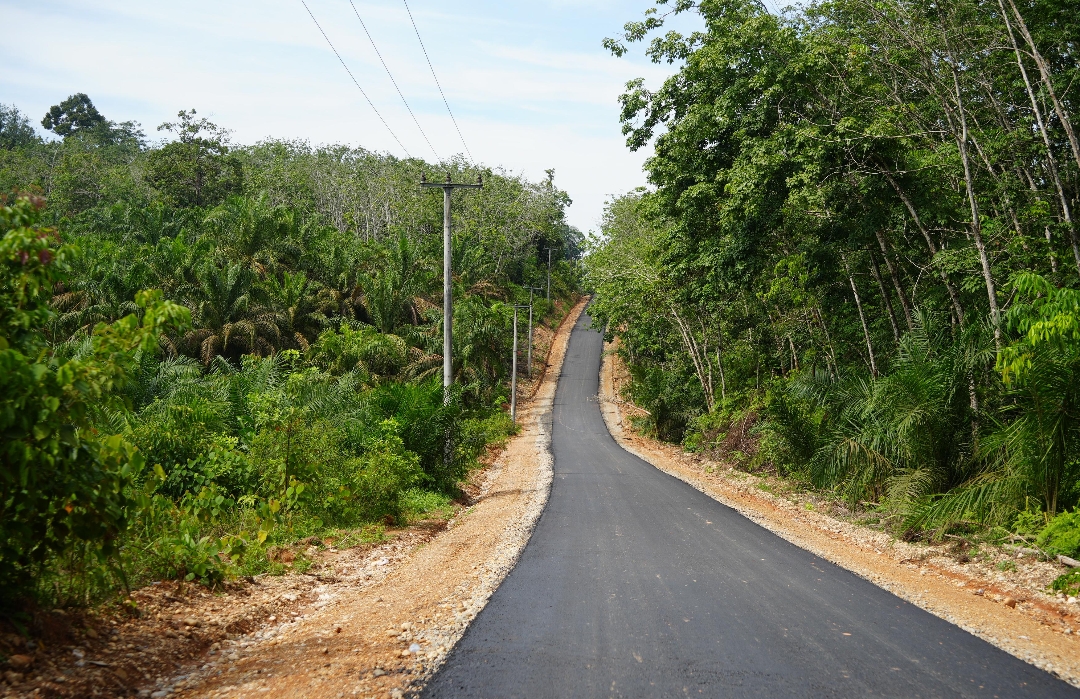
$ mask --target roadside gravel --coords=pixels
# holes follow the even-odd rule
[[[664,471],[730,507],[783,538],[841,566],[1010,653],[1080,688],[1080,604],[1045,592],[1049,583],[1068,568],[1007,547],[982,547],[975,560],[948,547],[903,542],[885,533],[829,513],[830,502],[811,493],[799,492],[780,479],[756,476],[734,470],[731,466],[685,452],[677,446],[642,437],[631,429],[631,418],[645,413],[619,394],[628,377],[625,368],[609,344],[601,368],[600,397],[603,416],[613,436],[624,448]]]

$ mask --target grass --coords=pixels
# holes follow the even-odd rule
[[[437,519],[448,520],[454,513],[454,506],[450,497],[444,493],[416,488],[412,488],[404,493],[402,497],[402,513],[406,524],[427,519]]]

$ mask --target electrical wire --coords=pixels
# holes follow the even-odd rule
[[[428,137],[419,123],[413,111],[409,105],[376,45],[364,22],[358,12],[353,0],[349,0],[351,6],[354,12],[370,42],[384,69],[391,81],[415,124],[427,143],[437,161],[441,159]]]
[[[393,131],[356,79],[316,19],[308,6],[304,0],[300,0],[305,9],[327,42],[331,49],[369,105],[394,139],[405,153],[408,158],[412,158],[407,149]]]
[[[450,107],[436,75],[425,46],[421,38],[416,24],[410,9],[406,0],[402,0],[404,4],[417,37],[422,49],[432,75],[438,88],[439,92],[462,142],[470,161],[474,160],[472,155]]]

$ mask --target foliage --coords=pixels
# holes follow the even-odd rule
[[[1080,569],[1074,569],[1056,578],[1050,585],[1051,589],[1074,597],[1080,594]]]
[[[1080,145],[1074,124],[1077,36],[1058,21],[1072,11],[1067,3],[817,0],[776,14],[745,0],[662,1],[604,45],[619,56],[641,41],[651,61],[672,66],[672,75],[657,86],[631,80],[621,98],[623,131],[631,150],[653,145],[646,167],[652,187],[612,199],[585,261],[587,282],[598,292],[592,315],[620,338],[636,400],[651,413],[648,425],[661,436],[699,448],[726,449],[742,467],[774,470],[846,498],[851,507],[877,509],[898,532],[1015,524],[1017,515],[1035,504],[1046,519],[1078,503],[1080,476],[1077,351],[1080,346],[1080,238],[1073,211],[1080,182]],[[683,34],[665,27],[669,16],[693,12],[701,29]]]
[[[1036,541],[1039,547],[1052,556],[1061,555],[1072,557],[1080,556],[1080,511],[1063,512],[1052,519],[1045,529],[1040,533]]]
[[[198,207],[218,204],[229,194],[242,191],[242,167],[238,158],[229,155],[225,132],[205,118],[195,120],[196,110],[178,112],[179,122],[165,122],[157,128],[175,133],[179,139],[151,152],[147,162],[149,179],[160,191],[167,202],[182,207],[191,206]]]
[[[541,183],[455,161],[429,165],[346,147],[271,140],[251,146],[232,144],[227,130],[187,109],[159,129],[171,137],[163,144],[148,144],[136,123],[109,121],[80,93],[51,109],[44,125],[64,138],[43,141],[15,107],[0,107],[0,191],[41,191],[48,201],[23,197],[3,205],[0,291],[0,428],[3,434],[1,604],[34,594],[45,604],[85,604],[113,591],[165,576],[216,584],[230,576],[286,569],[282,552],[307,536],[331,536],[370,542],[384,524],[445,510],[466,473],[515,428],[503,412],[510,365],[509,303],[527,302],[527,290],[545,279],[547,251],[552,250],[552,291],[557,300],[577,292],[581,235],[564,221],[569,198],[549,178]],[[438,378],[442,364],[441,197],[417,186],[423,171],[450,171],[456,179],[484,175],[485,189],[459,197],[454,206],[455,388],[447,397]],[[538,319],[550,321],[551,307],[538,303]]]
[[[17,107],[0,104],[0,149],[11,150],[28,146],[35,143],[39,138],[29,120]]]
[[[61,243],[53,230],[40,226],[41,203],[23,196],[0,208],[0,373],[0,431],[3,447],[0,477],[0,520],[3,524],[3,543],[0,547],[0,587],[7,597],[22,595],[38,567],[51,555],[62,555],[78,540],[98,543],[95,554],[107,558],[114,553],[118,537],[126,527],[131,498],[126,488],[143,467],[143,456],[121,435],[95,430],[93,413],[116,401],[114,392],[128,382],[138,354],[154,352],[158,335],[169,327],[181,328],[189,319],[185,308],[160,299],[160,294],[144,293],[136,297],[142,318],[132,314],[108,325],[99,323],[93,330],[85,355],[64,359],[51,354],[42,332],[54,313],[49,305],[53,290],[70,267],[77,250]]]
[[[66,137],[84,131],[89,131],[102,126],[106,123],[106,119],[98,111],[88,96],[84,93],[78,93],[51,107],[41,122],[43,127],[61,136]]]

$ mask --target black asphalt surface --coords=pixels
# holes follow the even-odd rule
[[[597,395],[602,338],[584,313],[572,334],[557,391],[553,416],[554,479],[549,501],[519,561],[466,632],[422,695],[431,699],[446,697],[1077,697],[1078,690],[836,566],[775,536],[737,513],[623,450],[610,436],[601,417]]]

